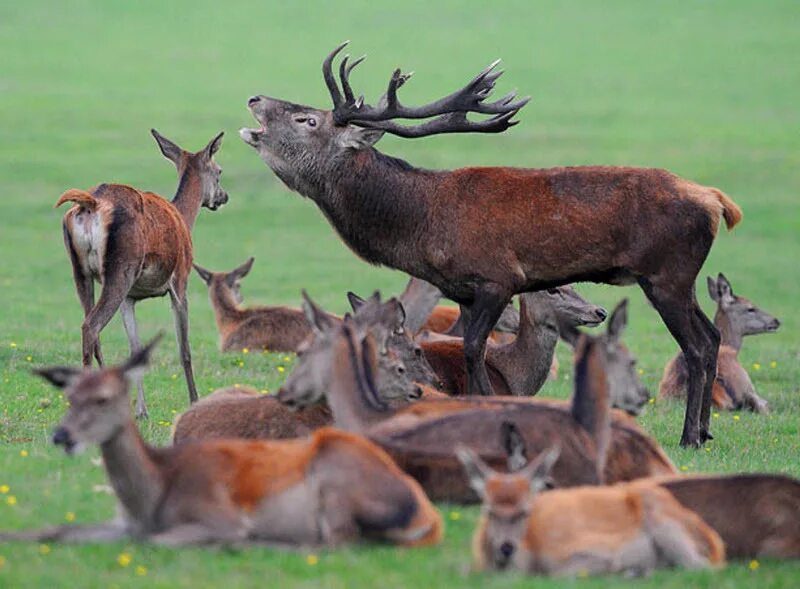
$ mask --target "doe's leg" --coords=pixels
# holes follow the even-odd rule
[[[181,360],[189,393],[190,404],[199,400],[194,381],[190,348],[188,336],[188,303],[185,290],[185,287],[179,290],[171,286],[169,290],[175,322]]]
[[[133,354],[141,349],[135,315],[135,302],[133,299],[126,297],[120,307],[123,323],[129,342],[130,353]],[[144,395],[143,384],[143,374],[138,374],[136,378],[137,393],[137,397],[135,409],[135,414],[137,418],[145,419],[149,417]]]

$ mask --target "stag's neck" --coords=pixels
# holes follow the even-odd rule
[[[198,173],[188,167],[181,176],[177,190],[172,202],[183,218],[190,230],[192,229],[202,204],[202,181]]]
[[[370,263],[390,266],[415,275],[425,275],[425,268],[421,267],[421,261],[408,256],[409,244],[414,244],[415,249],[424,248],[429,237],[425,232],[430,205],[430,197],[439,183],[442,173],[415,168],[404,161],[384,155],[371,148],[348,154],[328,170],[324,191],[310,194],[347,245],[356,253]]]
[[[603,343],[595,342],[587,345],[582,355],[577,358],[575,369],[575,390],[572,401],[571,412],[574,419],[588,432],[595,444],[597,456],[597,463],[598,475],[602,482],[608,447],[610,442],[611,428],[607,373],[600,351],[595,348]]]
[[[720,345],[724,345],[734,349],[738,353],[741,349],[743,337],[741,333],[734,328],[727,314],[718,309],[715,315],[714,323],[720,333],[721,338]]]
[[[542,387],[548,376],[558,338],[558,332],[544,327],[545,313],[553,313],[550,309],[527,300],[527,295],[521,295],[520,300],[520,323],[518,333],[515,340],[503,346],[489,348],[487,353],[493,365],[501,371],[514,395],[533,395]]]
[[[129,516],[146,530],[156,527],[155,519],[157,510],[164,492],[164,482],[158,466],[152,459],[150,451],[143,441],[136,425],[130,420],[116,435],[101,445],[101,452],[110,483],[123,507]]]

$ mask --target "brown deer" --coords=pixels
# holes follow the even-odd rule
[[[216,391],[193,405],[174,421],[173,443],[215,438],[282,439],[304,436],[321,427],[332,424],[333,418],[329,407],[322,401],[294,412],[271,395],[263,395],[248,387],[227,387]],[[397,334],[397,312],[392,303],[386,303],[383,315],[355,315],[355,322],[365,321],[374,337],[387,339],[387,353],[377,356],[378,393],[383,401],[391,404],[400,400],[414,399],[419,396],[418,386],[409,375],[419,372],[407,368],[398,358],[400,351],[408,342]],[[322,310],[304,292],[303,303],[304,320],[309,324],[310,339],[297,348],[301,354],[314,356],[331,354],[332,341],[340,321]],[[310,372],[302,362],[289,377],[299,386],[305,386],[324,391],[331,381],[331,360],[318,363],[316,369]]]
[[[421,107],[410,107],[399,103],[397,92],[410,76],[396,69],[377,107],[355,96],[348,78],[358,61],[343,60],[339,69],[341,89],[331,67],[343,43],[323,60],[323,76],[333,101],[333,110],[321,110],[265,96],[253,96],[247,103],[260,128],[240,130],[240,135],[288,187],[314,200],[348,246],[369,263],[389,266],[430,282],[467,310],[464,352],[471,394],[490,394],[492,389],[483,360],[487,337],[514,294],[541,290],[575,282],[590,281],[620,285],[638,283],[685,354],[691,375],[681,445],[698,446],[710,438],[709,419],[719,333],[697,303],[694,284],[723,220],[729,229],[741,221],[741,210],[721,191],[685,180],[665,170],[605,166],[532,169],[470,167],[451,171],[418,169],[404,161],[380,153],[373,146],[385,133],[414,138],[444,133],[505,131],[528,99],[516,100],[513,93],[493,102],[486,102],[500,74],[493,63],[458,91]],[[494,115],[483,121],[469,121],[468,113]],[[417,125],[402,125],[398,119],[425,120]]]
[[[486,354],[486,365],[495,393],[502,395],[528,396],[537,394],[548,378],[558,339],[558,320],[575,325],[597,325],[605,319],[607,314],[605,310],[588,302],[571,287],[563,286],[546,291],[520,294],[520,322],[517,336],[509,343],[502,345],[489,345]],[[422,348],[426,358],[441,381],[443,390],[457,396],[467,394],[467,369],[464,363],[464,340],[422,342]]]
[[[135,304],[140,300],[169,294],[174,314],[181,359],[191,403],[198,399],[193,376],[189,337],[187,286],[193,255],[191,231],[201,206],[214,211],[228,201],[228,195],[220,185],[221,168],[212,158],[221,145],[223,133],[218,134],[198,153],[188,153],[155,131],[151,131],[164,156],[175,164],[180,179],[177,191],[171,203],[151,192],[142,192],[125,185],[102,184],[88,191],[71,188],[61,196],[55,206],[68,202],[76,204],[65,215],[63,221],[64,242],[72,263],[75,283],[85,317],[82,327],[82,360],[85,367],[91,366],[93,356],[103,365],[99,334],[119,308],[132,353],[140,348],[135,315]],[[147,417],[143,385],[140,380],[137,384],[136,417]],[[96,304],[94,298],[94,281],[102,283],[102,291]]]
[[[466,446],[459,446],[456,451],[472,487],[482,500],[483,508],[473,539],[473,561],[476,569],[513,570],[536,574],[572,576],[617,573],[640,576],[658,568],[677,567],[694,569],[724,566],[725,547],[718,534],[696,514],[683,506],[667,491],[651,482],[621,484],[610,487],[587,487],[542,492],[547,486],[551,470],[558,459],[558,447],[545,451],[527,466],[513,473],[499,473],[491,468]]]
[[[250,271],[255,259],[251,257],[243,264],[229,272],[211,272],[194,263],[195,270],[208,287],[209,299],[213,308],[220,337],[219,349],[223,352],[240,351],[244,348],[282,352],[296,352],[300,345],[311,333],[311,328],[306,320],[302,310],[281,306],[261,306],[245,308],[241,307],[243,299],[240,290],[240,282]]]
[[[417,483],[401,471],[382,450],[361,437],[329,428],[320,429],[307,439],[288,441],[216,440],[158,449],[145,444],[130,414],[128,390],[135,373],[144,369],[154,342],[139,350],[120,366],[99,370],[53,367],[37,372],[65,392],[70,407],[52,439],[70,455],[88,445],[99,445],[109,481],[119,501],[121,517],[98,525],[66,525],[39,531],[3,534],[2,539],[102,542],[130,538],[168,545],[223,543],[271,542],[295,545],[334,545],[366,538],[411,546],[439,543],[442,536],[442,520]]]
[[[560,439],[563,451],[555,472],[558,486],[595,484],[605,479],[610,482],[676,472],[674,467],[658,446],[625,417],[610,413],[607,380],[600,375],[593,380],[582,377],[576,379],[576,392],[571,406],[513,398],[455,399],[416,402],[406,409],[393,410],[383,403],[375,390],[376,346],[369,335],[345,322],[337,339],[333,356],[306,354],[300,358],[297,366],[306,365],[309,372],[332,370],[332,378],[326,392],[337,427],[367,435],[389,452],[407,472],[418,479],[433,499],[473,503],[477,498],[459,474],[460,467],[453,453],[454,444],[466,442],[498,466],[504,463],[506,450],[497,443],[497,433],[505,422],[515,423],[528,441],[540,448]],[[291,376],[278,393],[279,400],[295,408],[316,404],[323,392],[322,388],[298,387]],[[595,346],[595,362],[601,362],[602,346]],[[579,364],[585,372],[588,360]],[[323,365],[325,361],[333,363],[329,369]]]
[[[711,299],[717,303],[717,307],[714,322],[722,337],[717,360],[717,370],[712,399],[715,406],[729,410],[748,409],[757,413],[768,413],[768,403],[758,395],[748,373],[738,360],[738,356],[744,336],[775,332],[780,326],[779,320],[754,305],[750,300],[734,294],[731,285],[724,275],[720,273],[715,281],[711,276],[707,278],[708,288]],[[659,387],[659,395],[668,398],[685,397],[688,381],[688,366],[683,354],[679,354],[666,365]]]

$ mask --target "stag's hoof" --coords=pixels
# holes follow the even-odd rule
[[[705,430],[701,432],[701,443],[706,443],[704,442],[712,440],[715,438],[714,437],[709,431]]]
[[[686,448],[700,448],[702,444],[698,435],[688,435],[684,434],[681,439],[680,446]]]

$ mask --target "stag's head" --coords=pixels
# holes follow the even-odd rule
[[[53,435],[53,443],[64,447],[67,454],[76,454],[92,444],[102,444],[112,439],[131,421],[129,391],[130,385],[147,366],[151,352],[160,338],[160,334],[143,348],[133,354],[123,364],[113,367],[94,370],[60,366],[39,369],[34,372],[62,390],[70,407]]]
[[[244,141],[254,147],[265,162],[290,188],[305,193],[313,192],[328,170],[338,165],[340,156],[371,148],[385,133],[406,137],[421,137],[443,133],[470,132],[498,133],[515,124],[511,119],[528,102],[528,98],[519,99],[512,93],[494,102],[485,102],[502,71],[494,71],[498,61],[482,71],[463,88],[441,99],[419,107],[408,107],[399,102],[396,91],[412,76],[395,69],[390,79],[387,90],[375,106],[365,104],[363,96],[356,97],[349,80],[353,68],[363,61],[364,56],[351,62],[346,54],[339,64],[339,84],[333,72],[333,61],[347,43],[343,43],[331,52],[323,61],[323,76],[333,102],[332,110],[322,110],[261,95],[250,97],[247,105],[260,126],[255,129],[241,128],[240,135]],[[467,120],[468,112],[493,115],[482,121]],[[403,120],[425,120],[418,125],[404,125],[396,121]]]

